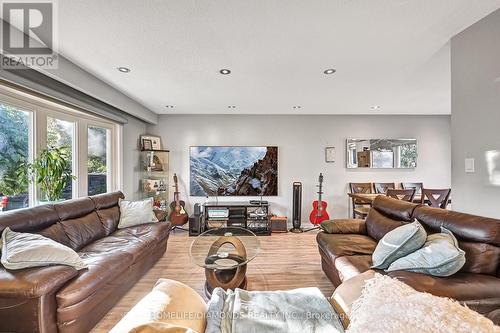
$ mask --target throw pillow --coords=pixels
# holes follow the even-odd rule
[[[459,248],[457,240],[452,232],[442,227],[440,233],[429,235],[426,242],[423,247],[410,254],[395,261],[390,265],[387,271],[403,270],[427,274],[444,277],[454,274],[460,270],[465,263],[465,252]]]
[[[141,201],[130,201],[119,199],[120,215],[120,219],[118,225],[118,229],[121,229],[137,225],[155,222],[159,222],[153,210],[153,198],[149,198]]]
[[[426,232],[421,224],[416,220],[413,222],[396,228],[384,235],[377,245],[372,256],[373,268],[383,269],[387,269],[392,262],[413,252],[423,246],[426,240],[427,236]]]
[[[5,268],[13,270],[33,267],[37,267],[55,265],[66,265],[71,266],[78,270],[88,267],[86,265],[74,250],[62,244],[38,234],[14,232],[8,227],[2,232],[1,245],[1,263]]]
[[[354,303],[349,313],[350,323],[346,333],[360,333],[373,332],[396,333],[404,332],[421,333],[447,333],[451,332],[456,333],[500,333],[500,327],[494,325],[491,320],[449,298],[440,297],[417,291],[402,282],[377,273],[375,277],[366,281],[361,295]]]
[[[139,333],[168,332],[176,333],[181,332],[190,333],[197,332],[201,333],[205,332],[206,324],[206,316],[207,306],[203,298],[192,288],[178,281],[167,279],[159,279],[153,290],[142,299],[108,332],[111,333],[128,333],[135,332]]]

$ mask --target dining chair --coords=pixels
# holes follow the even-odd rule
[[[414,198],[416,190],[414,189],[388,189],[386,195],[389,197],[397,199],[403,201],[412,202]]]
[[[451,193],[451,189],[427,189],[423,188],[422,191],[421,199],[420,203],[430,205],[428,206],[439,208],[446,209],[447,205],[448,205],[449,199]]]
[[[374,187],[375,193],[380,194],[386,194],[387,190],[390,189],[395,189],[395,183],[374,183]]]
[[[415,189],[415,192],[413,202],[415,203],[419,203],[421,202],[423,183],[421,182],[402,182],[401,184],[401,188],[404,189]]]
[[[353,218],[359,217],[364,219],[368,215],[371,205],[357,199],[352,198],[352,206]],[[369,194],[373,193],[372,190],[372,183],[349,183],[351,193],[364,193]]]

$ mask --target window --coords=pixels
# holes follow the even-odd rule
[[[26,169],[22,166],[30,159],[30,140],[31,116],[30,112],[23,110],[11,105],[0,103],[0,201],[1,199],[0,211],[27,207],[29,204],[29,185],[27,179]]]
[[[87,159],[88,195],[94,195],[107,192],[111,185],[111,178],[109,174],[110,170],[109,164],[111,160],[110,155],[111,150],[110,129],[96,126],[88,126],[88,150]]]
[[[62,148],[68,152],[71,174],[77,178],[66,185],[63,191],[61,200],[108,192],[118,189],[120,185],[117,165],[111,162],[118,160],[118,145],[120,125],[106,119],[98,117],[64,106],[0,85],[0,211],[16,209],[36,205],[41,199],[41,193],[35,189],[34,185],[28,182],[24,163],[30,162],[45,148]]]
[[[73,167],[75,163],[73,163],[73,154],[75,126],[74,122],[62,120],[57,118],[47,117],[47,148],[59,148],[66,152],[70,160],[70,166],[72,174],[75,175],[75,171]],[[67,200],[73,198],[73,182],[68,182],[63,191],[61,198]]]

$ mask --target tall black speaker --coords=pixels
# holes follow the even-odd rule
[[[292,214],[292,222],[293,228],[289,231],[298,233],[303,231],[301,228],[301,219],[302,197],[302,183],[300,182],[294,182],[293,185],[293,191]]]

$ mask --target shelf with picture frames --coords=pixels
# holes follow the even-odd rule
[[[141,182],[140,186],[143,198],[147,198],[152,197],[154,201],[154,206],[158,209],[167,210],[169,202],[169,151],[157,149],[153,150],[143,150],[140,151],[141,160],[140,162]]]

